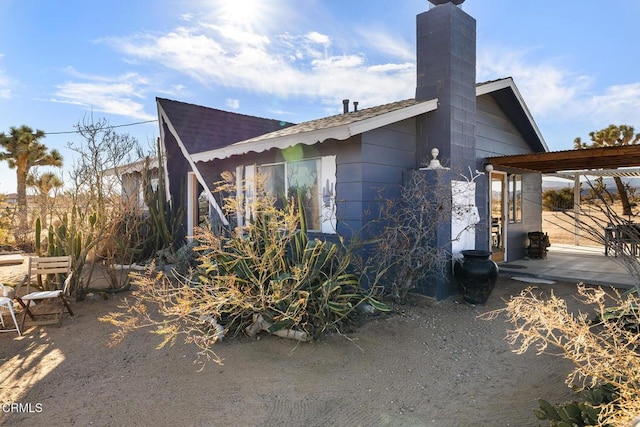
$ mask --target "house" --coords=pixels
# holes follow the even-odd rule
[[[477,179],[471,196],[481,220],[472,236],[477,249],[491,249],[495,261],[513,260],[526,256],[527,232],[541,230],[541,173],[515,168],[488,165],[487,159],[502,156],[547,152],[548,148],[513,80],[508,78],[476,84],[476,21],[461,9],[458,1],[430,1],[435,5],[417,17],[417,81],[415,98],[372,107],[352,110],[347,100],[342,114],[298,124],[249,116],[158,98],[157,102],[161,141],[165,154],[167,190],[174,205],[183,207],[186,213],[181,236],[189,236],[203,215],[211,215],[227,225],[229,221],[242,222],[244,218],[225,218],[211,187],[225,170],[234,172],[238,181],[251,179],[259,173],[265,177],[265,188],[276,194],[285,194],[293,187],[305,189],[309,228],[325,235],[348,234],[363,227],[369,219],[367,212],[378,203],[380,189],[384,189],[384,197],[396,197],[407,173],[419,169],[431,160],[434,147],[439,151],[437,160],[452,171],[485,173]],[[455,285],[445,280],[428,285],[420,291],[440,299],[456,293]],[[438,233],[437,244],[451,248],[452,227],[443,227]]]

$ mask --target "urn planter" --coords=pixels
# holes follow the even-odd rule
[[[466,302],[473,305],[485,303],[489,297],[496,283],[498,276],[498,265],[490,259],[491,252],[483,250],[462,250],[463,259],[456,262],[453,269],[454,275],[458,283],[460,292]]]

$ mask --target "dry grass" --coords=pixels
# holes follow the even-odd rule
[[[543,231],[549,234],[550,244],[575,244],[575,228],[573,219],[561,212],[543,211],[542,216]],[[580,219],[587,224],[596,228],[604,228],[610,221],[602,211],[596,207],[587,203],[583,203],[581,207],[583,214]],[[578,238],[578,244],[584,246],[603,246],[603,242],[598,239],[594,239],[588,231],[588,227],[579,229]],[[617,201],[612,207],[617,214],[621,216],[622,212],[622,207]],[[639,217],[636,222],[640,222]]]

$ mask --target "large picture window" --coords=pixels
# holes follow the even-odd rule
[[[308,229],[319,231],[321,222],[319,182],[320,174],[320,158],[276,164],[258,166],[258,173],[264,178],[264,192],[276,197],[276,207],[283,208],[287,200],[293,200],[297,203],[299,196],[303,206]]]
[[[508,176],[508,215],[510,223],[518,223],[522,222],[522,175],[513,174]]]
[[[324,156],[326,157],[288,162],[247,166],[237,170],[238,175],[244,168],[244,178],[247,183],[245,198],[247,205],[246,214],[251,210],[250,206],[256,188],[251,188],[251,182],[260,175],[263,188],[266,194],[275,198],[275,206],[282,209],[288,200],[301,201],[304,209],[307,228],[312,231],[320,231],[324,233],[335,233],[336,222],[335,215],[335,189],[336,171],[335,156]]]

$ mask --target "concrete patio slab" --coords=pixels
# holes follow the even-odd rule
[[[528,276],[552,280],[577,283],[582,282],[589,285],[612,286],[622,288],[630,288],[634,286],[634,279],[614,256],[604,256],[604,247],[580,246],[553,244],[549,249],[546,259],[538,259],[526,258],[508,262],[499,263],[500,273],[504,275]]]

